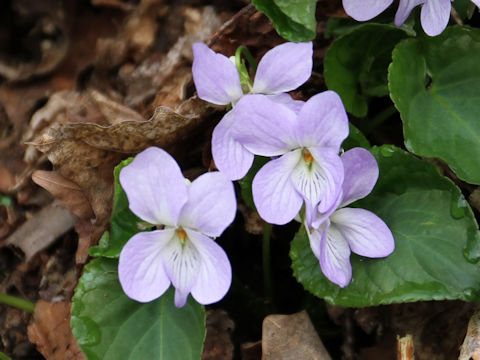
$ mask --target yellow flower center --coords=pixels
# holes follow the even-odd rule
[[[304,149],[303,150],[303,157],[305,162],[309,165],[313,162],[314,159],[312,155],[308,150]]]
[[[178,229],[176,230],[177,234],[178,238],[179,238],[182,245],[186,244],[185,243],[185,241],[187,237],[187,232],[186,234],[185,230],[181,229]]]

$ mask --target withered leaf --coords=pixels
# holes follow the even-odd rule
[[[67,123],[57,122],[46,130],[34,143],[35,147],[40,151],[46,154],[51,163],[55,166],[59,174],[80,186],[89,201],[97,220],[101,223],[107,221],[110,215],[113,192],[113,167],[128,154],[134,154],[150,146],[157,146],[171,150],[176,143],[185,149],[185,140],[195,135],[195,129],[200,125],[205,114],[211,111],[205,103],[192,100],[185,107],[180,107],[180,111],[185,111],[190,116],[183,116],[168,108],[159,107],[149,121],[125,121],[109,126],[105,126],[89,123]]]
[[[28,336],[31,342],[37,345],[37,348],[47,360],[82,360],[86,359],[79,347],[72,333],[70,326],[70,311],[71,303],[59,302],[52,304],[45,301],[41,300],[36,303],[34,317],[34,321],[28,328]]]
[[[290,315],[270,315],[265,318],[263,322],[262,345],[262,360],[332,360],[317,334],[313,326],[307,313],[303,311]]]
[[[73,182],[66,179],[54,171],[37,170],[32,174],[32,179],[35,183],[44,188],[52,194],[60,204],[72,212],[73,214],[82,219],[88,219],[94,217],[93,212],[89,203],[83,192],[79,186]]]
[[[57,238],[65,233],[72,228],[76,220],[70,212],[64,208],[54,203],[52,203],[41,210],[25,222],[11,235],[6,240],[6,244],[15,246],[21,249],[25,255],[25,261],[27,262],[40,251],[51,245]]]
[[[480,360],[480,311],[476,311],[472,316],[469,322],[466,336],[462,345],[460,355],[458,360]]]

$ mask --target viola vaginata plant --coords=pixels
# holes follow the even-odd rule
[[[151,147],[142,152],[120,172],[120,182],[127,196],[130,209],[143,220],[161,227],[155,231],[140,232],[132,237],[123,248],[119,260],[119,279],[123,289],[130,298],[143,302],[151,301],[164,294],[171,283],[175,288],[175,306],[180,307],[185,305],[189,292],[200,304],[210,304],[223,298],[231,284],[231,266],[223,249],[211,238],[220,236],[227,226],[233,221],[236,211],[236,202],[233,185],[222,173],[212,172],[202,175],[189,184],[183,176],[175,160],[162,149]]]
[[[117,335],[140,332],[142,349],[149,349],[147,339],[154,333],[171,345],[158,345],[166,359],[199,359],[205,334],[205,311],[203,306],[222,301],[237,275],[220,243],[234,241],[228,236],[216,241],[235,219],[237,204],[256,212],[264,222],[262,265],[265,303],[276,303],[271,288],[270,246],[278,239],[270,238],[272,226],[288,225],[297,232],[289,242],[292,274],[305,290],[335,305],[357,307],[427,300],[454,299],[480,302],[480,237],[475,214],[464,196],[480,184],[480,121],[480,31],[476,26],[478,1],[442,0],[400,1],[395,15],[384,12],[380,22],[357,23],[351,19],[330,19],[327,28],[330,43],[308,38],[315,26],[295,3],[291,7],[252,2],[272,19],[277,30],[289,40],[269,50],[258,63],[246,47],[241,45],[232,57],[217,53],[201,42],[193,44],[193,81],[199,98],[214,105],[222,116],[211,136],[212,171],[187,182],[175,160],[163,149],[152,147],[121,163],[115,171],[115,200],[110,230],[91,254],[99,257],[86,266],[73,300],[72,326],[83,351],[102,359],[115,345]],[[357,21],[368,21],[385,11],[394,1],[343,0],[344,10]],[[126,314],[124,325],[111,325],[105,311]],[[83,334],[89,328],[98,329],[106,336],[96,343]],[[143,321],[152,313],[159,321],[150,333]],[[95,312],[98,303],[108,310]],[[308,82],[315,68],[315,81]],[[402,127],[402,134],[390,135]]]

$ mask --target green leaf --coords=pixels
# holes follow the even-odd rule
[[[300,42],[313,40],[316,35],[316,23],[315,16],[316,0],[251,0],[258,11],[262,12],[272,21],[275,28],[279,35],[290,41]]]
[[[101,256],[113,258],[118,258],[123,247],[132,236],[140,231],[144,231],[152,227],[151,224],[147,224],[130,211],[128,204],[128,200],[124,191],[119,182],[119,176],[121,169],[132,162],[134,158],[130,158],[123,161],[115,167],[114,174],[115,181],[114,186],[114,203],[112,215],[110,219],[110,232],[103,235],[98,246],[92,247],[89,251],[90,256]]]
[[[350,122],[349,127],[349,136],[346,138],[342,144],[342,148],[345,150],[348,150],[352,148],[357,147],[370,148],[371,145],[363,133],[357,128],[352,124]]]
[[[355,205],[372,211],[385,221],[394,235],[396,248],[393,254],[383,259],[370,259],[352,254],[353,279],[349,286],[343,289],[328,281],[322,273],[318,261],[310,249],[309,242],[304,230],[299,231],[292,243],[290,254],[295,277],[309,291],[335,305],[357,307],[424,300],[459,299],[470,301],[480,301],[480,268],[477,262],[480,258],[480,238],[476,221],[470,208],[458,188],[448,179],[441,176],[434,165],[418,159],[408,153],[393,146],[373,147],[372,152],[378,161],[380,172],[379,180],[372,193]]]
[[[402,119],[406,147],[410,151],[422,156],[439,158],[447,163],[461,180],[480,185],[480,167],[477,162],[480,157],[480,122],[478,118],[480,111],[480,42],[480,30],[467,27],[448,27],[440,36],[405,40],[396,47],[393,53],[393,61],[389,69],[389,86],[391,97],[400,113]]]
[[[174,292],[172,287],[161,297],[153,302],[141,303],[132,300],[125,295],[119,283],[117,273],[118,261],[114,259],[97,258],[84,267],[84,272],[76,288],[71,311],[71,327],[80,347],[89,360],[150,359],[181,360],[200,359],[205,335],[205,309],[190,297],[183,308],[177,309],[174,305]]]
[[[452,5],[459,16],[462,20],[469,19],[471,18],[476,7],[474,3],[473,3],[469,0],[457,0],[452,3]]]
[[[405,29],[390,25],[369,23],[357,27],[352,31],[340,37],[332,43],[326,53],[324,64],[324,76],[328,88],[337,92],[341,97],[347,111],[358,117],[363,117],[367,115],[368,107],[368,97],[373,96],[383,96],[388,94],[387,81],[387,68],[391,61],[392,50],[399,41],[410,35]]]
[[[11,358],[2,352],[0,352],[0,360],[12,360]]]

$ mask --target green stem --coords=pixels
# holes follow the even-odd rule
[[[17,297],[4,294],[0,293],[0,303],[15,307],[22,310],[32,313],[34,312],[35,308],[35,303]]]
[[[252,55],[248,49],[247,47],[242,45],[242,46],[238,47],[235,54],[235,59],[237,68],[241,67],[241,58],[242,54],[244,55],[250,66],[250,67],[255,75],[257,69],[257,65]]]
[[[262,251],[263,255],[263,267],[264,289],[265,295],[267,299],[271,301],[273,298],[272,280],[271,273],[270,250],[270,244],[272,225],[266,222],[264,223],[263,238],[263,247]]]

